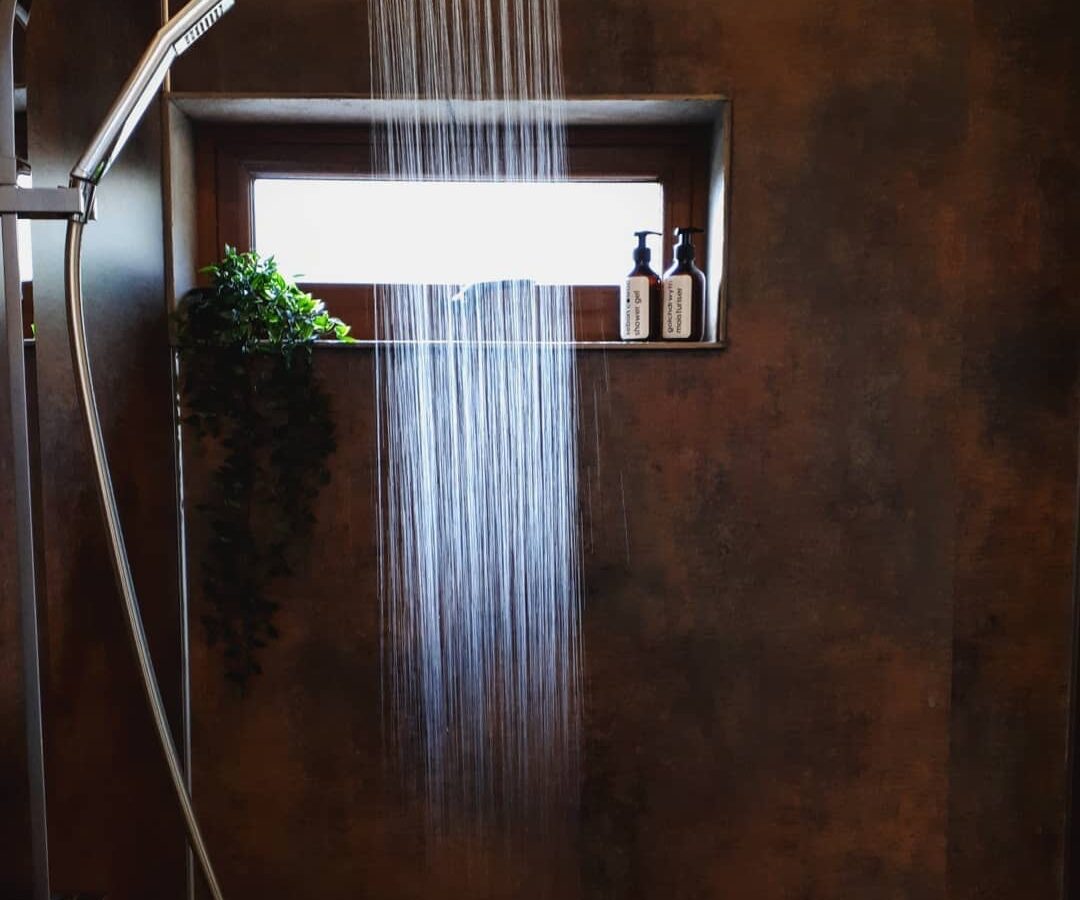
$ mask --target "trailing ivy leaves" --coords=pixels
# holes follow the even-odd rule
[[[183,422],[222,456],[210,485],[208,498],[199,507],[208,518],[209,534],[200,576],[209,610],[203,620],[209,644],[223,646],[226,676],[243,688],[260,671],[259,652],[278,635],[274,620],[278,607],[267,591],[273,581],[292,574],[294,565],[306,556],[314,522],[313,504],[319,490],[330,482],[328,459],[335,449],[335,430],[328,397],[315,376],[312,363],[312,343],[327,338],[350,342],[349,326],[328,314],[324,305],[280,273],[275,260],[226,247],[223,261],[204,270],[210,277],[210,287],[195,289],[184,298],[176,315],[177,341],[182,363]]]

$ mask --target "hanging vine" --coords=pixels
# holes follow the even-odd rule
[[[279,635],[274,619],[279,606],[268,593],[271,582],[292,574],[295,565],[307,555],[315,519],[313,505],[319,491],[331,481],[328,461],[335,448],[335,429],[329,399],[314,371],[311,348],[316,340],[327,338],[350,342],[349,327],[279,272],[275,260],[226,247],[223,261],[207,269],[211,286],[194,290],[184,298],[176,315],[177,342],[182,364],[183,423],[222,457],[199,509],[208,517],[209,533],[202,557],[201,581],[208,610],[202,619],[209,645],[223,647],[226,677],[244,688],[261,670],[260,651]]]

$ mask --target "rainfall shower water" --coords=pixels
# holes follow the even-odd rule
[[[473,286],[453,302],[454,286],[408,285],[378,289],[376,314],[381,344],[376,360],[380,418],[380,528],[387,706],[399,759],[420,790],[435,831],[525,824],[531,829],[577,804],[581,670],[576,381],[569,289],[515,280]],[[567,176],[558,0],[371,0],[372,91],[388,112],[376,129],[375,151],[378,173],[394,180],[554,182]],[[485,254],[485,235],[475,234],[475,252]],[[492,229],[514,229],[513,221],[490,223]],[[531,272],[511,272],[511,279],[530,278]]]

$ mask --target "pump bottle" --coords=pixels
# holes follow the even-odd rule
[[[690,227],[676,228],[678,242],[675,249],[676,263],[664,274],[663,340],[696,342],[703,341],[704,330],[706,283],[705,274],[694,265],[695,253],[692,235],[703,233],[702,229]]]
[[[647,245],[647,237],[651,235],[663,236],[658,233],[649,231],[634,232],[639,244],[633,253],[635,266],[624,281],[620,305],[620,337],[627,341],[641,341],[659,338],[661,333],[662,311],[662,289],[660,276],[650,267],[651,251]]]

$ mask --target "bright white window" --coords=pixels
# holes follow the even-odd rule
[[[17,234],[19,267],[21,280],[25,284],[33,281],[33,262],[31,221],[24,219],[19,219],[17,225]],[[32,176],[27,173],[20,173],[17,177],[17,187],[29,189],[33,188]]]
[[[261,178],[254,181],[254,244],[259,253],[276,257],[283,272],[311,283],[422,283],[459,285],[506,278],[528,278],[543,284],[616,285],[632,267],[635,230],[664,231],[663,185],[653,182],[574,181],[550,183],[494,182],[399,182],[386,180]],[[659,239],[654,239],[655,260],[661,258]]]

